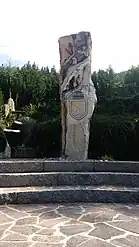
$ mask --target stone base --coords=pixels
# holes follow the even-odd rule
[[[114,203],[118,202],[139,202],[139,162],[122,162],[110,161],[104,162],[87,160],[89,161],[79,161],[45,160],[24,160],[0,160],[0,204],[7,203],[30,203],[61,202],[110,202]]]
[[[86,124],[80,123],[78,124],[70,124],[67,129],[66,137],[66,141],[65,154],[67,157],[67,159],[75,161],[76,160],[86,160],[88,155],[89,134],[89,124]]]
[[[1,189],[0,194],[0,204],[6,204],[4,203],[13,204],[17,204],[40,203],[57,203],[62,202],[66,203],[81,202],[106,203],[132,203],[139,202],[139,188],[121,187],[104,186],[100,187],[96,186],[73,186],[69,187],[65,186],[61,187],[60,186],[58,187],[25,187],[5,188]]]
[[[0,187],[6,187],[39,186],[91,186],[104,186],[102,185],[110,186],[114,186],[135,187],[139,187],[139,173],[135,173],[103,172],[33,172],[31,173],[0,173]]]
[[[26,172],[24,173],[33,172],[113,172],[138,173],[139,171],[139,162],[131,161],[104,161],[96,160],[76,161],[72,161],[62,160],[60,158],[56,159],[16,159],[0,160],[0,173],[19,173]]]

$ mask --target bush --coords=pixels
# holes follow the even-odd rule
[[[139,160],[138,145],[139,147],[139,124],[137,116],[128,116],[106,115],[94,114],[91,120],[90,133],[89,156],[89,158],[94,159],[102,159],[107,158],[105,159],[124,160]],[[56,119],[38,123],[34,129],[31,137],[26,144],[26,147],[37,148],[38,152],[37,156],[42,157],[57,157],[61,155],[61,134],[60,119],[56,117]]]
[[[132,116],[122,116],[114,115],[116,116],[106,115],[99,115],[95,114],[91,121],[90,136],[89,154],[89,158],[94,159],[100,159],[106,155],[112,157],[116,160],[139,160],[138,146],[139,144],[139,123],[137,118]]]
[[[27,147],[37,148],[39,153],[38,156],[43,157],[56,157],[60,156],[61,136],[60,124],[60,120],[59,119],[56,119],[47,121],[37,123],[35,128],[34,128],[32,132],[32,136],[31,136],[26,144],[26,148]]]
[[[114,98],[112,99],[100,98],[97,105],[96,106],[95,112],[99,113],[97,114],[102,114],[121,115],[119,114],[125,115],[123,114],[131,115],[138,114],[139,112],[139,95],[137,95],[132,97],[126,98]]]

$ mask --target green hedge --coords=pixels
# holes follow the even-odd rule
[[[139,142],[139,124],[138,119],[135,115],[134,117],[115,115],[117,116],[105,115],[97,115],[96,113],[91,121],[90,134],[89,156],[89,158],[91,158],[96,159],[94,158],[100,159],[104,156],[106,155],[111,157],[111,156],[116,160],[139,160],[139,154],[138,150]]]
[[[109,115],[101,115],[95,113],[91,121],[90,132],[89,157],[93,159],[101,159],[106,155],[112,157],[116,160],[139,160],[139,154],[138,150],[139,144],[139,126],[138,117],[134,116],[123,116],[117,115],[113,116]],[[51,121],[51,120],[43,122],[37,124],[37,127],[33,130],[33,134],[28,143],[28,146],[36,148],[39,147],[39,156],[44,157],[55,157],[60,156],[61,138],[61,134],[60,119],[58,118]]]
[[[107,99],[102,97],[98,100],[98,104],[96,105],[95,112],[97,112],[99,114],[107,114],[118,115],[122,114],[122,115],[126,114],[131,115],[135,114],[139,114],[139,95],[137,95],[132,97],[126,98],[119,98]]]
[[[33,129],[32,135],[29,139],[27,144],[25,144],[29,147],[37,148],[38,149],[38,153],[37,156],[44,157],[56,157],[60,156],[61,137],[61,132],[60,119],[56,118],[57,119],[46,121],[41,122],[35,125],[37,126]]]

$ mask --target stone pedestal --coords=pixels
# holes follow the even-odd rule
[[[61,108],[61,113],[62,135],[62,155],[68,159],[73,160],[83,160],[87,159],[88,154],[89,134],[89,127],[90,119],[93,113],[96,101],[97,101],[95,89],[92,81],[91,80],[91,49],[92,47],[91,36],[89,32],[80,32],[80,33],[62,37],[59,39],[60,61],[61,66],[60,79],[60,86]]]

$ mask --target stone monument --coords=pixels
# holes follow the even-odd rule
[[[59,40],[60,62],[61,67],[60,76],[60,87],[61,109],[61,114],[62,136],[62,155],[66,158],[70,160],[86,160],[88,155],[89,135],[89,131],[90,119],[92,116],[97,99],[95,90],[94,85],[91,79],[91,53],[92,47],[91,34],[88,32],[80,32],[80,33],[62,37]]]

